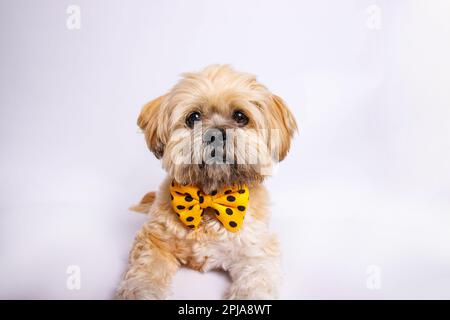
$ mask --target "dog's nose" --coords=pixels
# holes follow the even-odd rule
[[[222,142],[226,140],[226,130],[223,128],[212,128],[205,131],[204,136],[204,141],[209,144],[210,143],[214,143],[212,142],[216,141],[216,138],[222,138]]]

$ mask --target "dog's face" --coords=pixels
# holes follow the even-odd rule
[[[297,127],[294,117],[281,99],[270,92],[251,75],[237,72],[228,66],[220,65],[213,65],[198,73],[186,73],[184,77],[169,93],[150,102],[144,106],[138,119],[138,124],[145,134],[148,147],[157,157],[162,159],[164,169],[179,183],[196,185],[209,192],[234,184],[252,184],[263,180],[270,171],[273,164],[285,157],[289,149],[292,136]]]

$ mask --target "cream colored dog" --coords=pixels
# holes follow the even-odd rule
[[[159,158],[168,174],[157,193],[149,192],[134,210],[148,213],[149,219],[137,234],[129,259],[129,266],[117,291],[117,297],[124,299],[164,299],[169,295],[171,279],[180,266],[186,266],[203,272],[213,269],[222,269],[229,272],[233,283],[225,296],[230,299],[271,299],[277,297],[280,280],[280,251],[276,237],[269,231],[268,194],[262,183],[273,165],[284,158],[288,152],[293,134],[297,128],[294,117],[281,99],[270,92],[251,75],[238,72],[225,65],[212,65],[197,73],[188,73],[166,94],[146,104],[139,115],[138,124],[145,134],[147,146]],[[249,198],[244,222],[238,231],[231,232],[217,219],[213,208],[205,208],[198,228],[189,228],[172,207],[170,188],[173,181],[182,185],[194,186],[206,194],[210,194],[234,185],[248,186]]]

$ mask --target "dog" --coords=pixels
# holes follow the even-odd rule
[[[268,193],[263,185],[265,178],[272,173],[273,166],[287,156],[297,125],[294,116],[280,97],[272,93],[251,74],[239,72],[227,65],[211,65],[199,72],[185,73],[180,81],[167,93],[146,104],[142,109],[137,122],[144,135],[149,149],[161,162],[167,174],[158,191],[146,194],[134,210],[147,213],[149,218],[137,234],[129,258],[129,264],[116,293],[118,299],[166,299],[170,293],[171,279],[182,265],[203,272],[215,269],[222,269],[230,273],[231,285],[226,294],[226,299],[277,299],[281,282],[280,249],[276,236],[269,231]]]

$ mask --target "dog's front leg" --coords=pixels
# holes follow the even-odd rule
[[[179,266],[177,259],[173,256],[171,252],[162,246],[157,239],[153,238],[148,232],[141,231],[136,238],[133,248],[130,254],[130,259],[128,268],[121,282],[117,291],[117,298],[122,299],[165,299],[170,291],[170,286],[172,278]]]
[[[228,270],[232,280],[232,284],[225,298],[232,299],[274,299],[278,298],[279,287],[281,280],[281,274],[280,257],[277,248],[274,252],[264,252],[265,255],[261,256],[258,255],[254,256],[245,254],[237,259],[229,266]],[[254,251],[266,251],[263,249],[248,249]],[[247,251],[249,254],[251,251]]]

